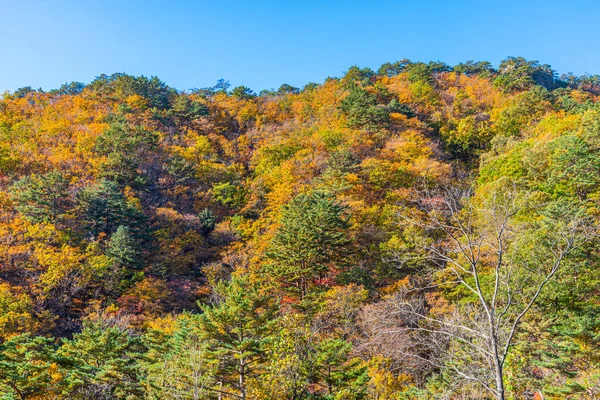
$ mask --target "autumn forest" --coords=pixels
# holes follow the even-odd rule
[[[546,64],[510,56],[499,65],[470,61],[451,66],[441,62],[392,61],[375,70],[353,66],[342,76],[298,88],[288,85],[258,93],[221,79],[212,87],[179,92],[156,78],[123,74],[101,75],[89,84],[72,82],[50,92],[24,87],[0,96],[0,399],[183,399],[256,400],[543,399],[600,399],[600,75],[560,75]]]

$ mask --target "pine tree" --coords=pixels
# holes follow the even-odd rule
[[[117,266],[130,269],[134,269],[139,268],[142,264],[141,255],[141,251],[138,243],[132,236],[129,228],[125,226],[120,225],[110,239],[107,246],[106,255],[112,258],[113,261]]]
[[[11,188],[11,193],[15,203],[15,208],[29,220],[34,223],[45,222],[55,223],[70,207],[69,190],[69,181],[59,172],[55,171],[42,175],[34,175],[22,179],[16,182]]]
[[[214,386],[214,379],[216,360],[209,358],[207,352],[208,341],[203,340],[199,322],[200,315],[185,314],[178,319],[174,332],[168,335],[158,330],[152,330],[145,336],[144,341],[149,350],[146,356],[145,369],[147,374],[145,384],[148,398],[155,399],[163,399],[167,398],[196,400],[209,398],[212,394],[209,388]]]
[[[0,344],[0,398],[5,399],[27,399],[42,393],[49,395],[53,393],[57,394],[58,387],[57,382],[53,375],[58,371],[52,356],[54,350],[53,339],[40,336],[32,337],[27,334],[22,335],[14,336]]]
[[[200,212],[198,216],[200,223],[200,233],[205,236],[206,236],[215,229],[216,223],[216,217],[211,210],[207,208]]]
[[[65,339],[58,353],[64,359],[69,361],[71,365],[64,378],[69,399],[108,398],[141,398],[143,393],[140,382],[141,378],[141,370],[139,362],[144,350],[140,337],[136,335],[119,321],[97,319],[85,321],[81,332],[74,335],[73,340]]]
[[[310,286],[316,281],[321,281],[335,268],[339,268],[344,266],[347,254],[347,247],[350,241],[346,231],[349,227],[348,218],[345,214],[345,207],[336,202],[331,196],[323,192],[314,192],[307,194],[300,194],[282,208],[280,226],[266,254],[274,262],[269,268],[275,279],[288,285],[290,294],[299,296],[301,301],[308,292]]]
[[[348,117],[348,126],[356,128],[361,128],[372,131],[376,131],[388,125],[390,120],[389,111],[385,106],[381,105],[375,95],[356,85],[352,87],[348,96],[343,99],[340,106],[341,111]]]
[[[350,357],[350,352],[352,347],[351,343],[345,341],[340,339],[326,339],[319,343],[317,347],[317,353],[314,365],[314,379],[325,391],[329,398],[353,400],[363,399],[367,397],[366,386],[368,379],[366,368],[362,363],[360,359],[354,359]]]
[[[218,362],[215,373],[217,384],[212,391],[243,400],[248,399],[248,380],[256,375],[258,366],[265,360],[266,354],[265,345],[270,339],[276,326],[276,316],[277,308],[272,295],[266,292],[258,284],[251,282],[247,276],[234,276],[229,284],[218,284],[214,291],[224,299],[218,305],[205,308],[200,323],[200,327],[203,332],[203,338],[208,341],[208,357]]]
[[[142,238],[141,229],[141,225],[144,217],[141,213],[125,196],[121,191],[118,185],[114,182],[103,180],[99,184],[85,188],[77,195],[78,205],[78,218],[85,233],[95,239],[102,233],[110,235],[116,231],[120,225],[128,226],[132,234]]]

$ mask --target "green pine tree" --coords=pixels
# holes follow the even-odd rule
[[[27,334],[11,337],[0,345],[0,399],[28,399],[41,393],[57,395],[58,391],[58,382],[52,377],[52,373],[56,371],[53,363],[54,339],[39,336],[33,337]]]
[[[200,327],[203,333],[203,338],[208,341],[208,357],[217,362],[216,373],[216,385],[211,389],[214,392],[244,400],[248,399],[248,380],[256,376],[258,367],[265,360],[266,354],[265,345],[270,339],[276,327],[277,307],[271,294],[266,292],[258,284],[251,282],[247,276],[234,276],[229,284],[220,283],[215,289],[216,294],[223,299],[218,305],[206,307],[200,321]]]
[[[314,379],[317,384],[324,389],[325,394],[324,399],[330,399],[359,400],[367,397],[367,392],[366,385],[369,379],[366,366],[358,359],[350,357],[352,344],[340,339],[326,339],[318,344],[316,359],[314,365]]]
[[[142,222],[144,221],[144,217],[135,205],[130,202],[122,192],[117,184],[110,181],[104,180],[96,185],[85,188],[79,193],[77,197],[78,205],[77,209],[78,213],[78,219],[85,233],[95,239],[102,233],[108,235],[110,235],[116,231],[120,225],[128,226],[132,234],[140,238],[144,236],[141,232]]]
[[[128,227],[120,225],[110,239],[107,246],[106,253],[107,256],[111,257],[114,263],[121,267],[129,269],[138,269],[142,264],[141,251],[138,243],[132,235]]]
[[[153,330],[148,332],[144,338],[144,342],[149,349],[144,364],[146,372],[145,384],[147,399],[164,399],[168,398],[197,400],[210,398],[214,393],[208,389],[214,385],[214,377],[216,365],[216,360],[209,358],[207,351],[208,342],[203,339],[199,321],[200,315],[185,314],[178,319],[175,331],[168,336],[161,331]]]
[[[11,188],[11,193],[12,197],[15,202],[15,208],[30,221],[35,223],[46,222],[55,223],[70,208],[71,204],[69,194],[69,182],[60,172],[55,171],[42,175],[33,175],[22,179],[16,182]]]
[[[144,397],[141,384],[142,372],[139,361],[144,353],[144,348],[140,337],[118,321],[98,320],[85,320],[81,332],[74,335],[72,339],[65,339],[58,353],[64,360],[69,362],[71,366],[65,374],[65,395],[70,399],[113,398],[135,399]]]
[[[273,262],[269,269],[275,280],[282,282],[287,285],[289,294],[298,296],[302,301],[316,281],[321,281],[328,276],[333,269],[339,269],[344,266],[347,256],[347,248],[350,242],[346,232],[349,226],[348,219],[345,213],[346,209],[326,193],[317,191],[306,194],[300,194],[283,207],[280,220],[281,226],[274,237],[266,254]]]

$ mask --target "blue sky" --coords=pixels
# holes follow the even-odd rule
[[[569,2],[526,0],[509,1],[400,1],[324,1],[208,1],[96,0],[62,1],[0,0],[0,31],[2,55],[0,62],[0,92],[26,86],[53,89],[68,81],[89,82],[102,73],[124,72],[136,75],[156,75],[168,84],[180,90],[211,86],[221,77],[236,85],[245,85],[257,91],[286,83],[301,86],[309,82],[322,82],[327,76],[339,76],[352,65],[375,68],[384,62],[408,58],[414,61],[440,60],[452,64],[471,59],[489,61],[496,65],[507,56],[522,56],[550,64],[559,72],[600,74],[600,0],[573,0]]]

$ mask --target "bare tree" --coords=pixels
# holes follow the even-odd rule
[[[428,304],[427,297],[432,288],[408,289],[387,298],[389,313],[401,321],[388,329],[388,333],[410,332],[414,348],[427,348],[439,357],[422,356],[402,342],[399,347],[411,357],[453,373],[456,377],[480,386],[497,399],[505,399],[505,380],[504,367],[512,344],[522,321],[532,309],[549,283],[567,262],[567,258],[597,234],[596,230],[580,212],[567,212],[565,208],[544,207],[544,212],[532,209],[512,188],[487,196],[487,201],[473,198],[471,191],[453,188],[440,193],[427,192],[418,200],[424,218],[405,220],[409,223],[418,225],[435,238],[425,246],[430,259],[439,267],[433,278],[433,286],[449,289],[459,293],[463,300],[452,305],[449,310],[440,311]],[[525,213],[537,218],[522,218]]]
[[[446,352],[448,345],[448,336],[434,333],[425,335],[423,331],[408,328],[417,328],[418,318],[405,312],[405,303],[409,301],[416,306],[415,301],[422,303],[418,306],[425,308],[426,304],[422,295],[419,299],[410,295],[408,288],[403,288],[392,295],[384,297],[383,301],[366,305],[361,311],[358,320],[358,325],[361,331],[361,338],[354,350],[357,354],[365,359],[369,359],[375,356],[382,356],[390,362],[390,371],[397,373],[411,372],[418,387],[422,388],[425,384],[427,376],[441,366],[434,360],[440,360]]]

